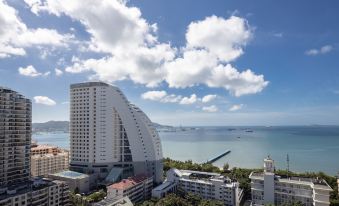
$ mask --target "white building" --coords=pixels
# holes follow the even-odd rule
[[[252,205],[256,206],[269,204],[280,205],[285,204],[289,204],[299,202],[306,206],[327,206],[331,203],[329,201],[330,193],[332,190],[330,186],[323,180],[307,178],[291,177],[287,178],[283,178],[279,176],[275,175],[274,161],[269,157],[264,160],[264,173],[259,173],[253,172],[250,174],[251,184],[252,201]]]
[[[49,178],[66,182],[69,186],[70,190],[73,191],[77,190],[81,193],[88,193],[90,190],[90,180],[89,175],[80,173],[78,172],[66,170],[66,171],[59,172],[54,174],[50,174],[49,177]]]
[[[36,147],[32,147],[31,150],[31,172],[32,176],[48,176],[48,174],[51,174],[59,172],[65,170],[67,170],[69,166],[69,152],[66,150],[61,149],[55,146],[45,145],[37,145]]]
[[[190,192],[199,196],[205,199],[211,199],[223,201],[226,206],[236,206],[240,204],[243,195],[243,191],[239,187],[239,183],[232,181],[228,178],[217,173],[202,172],[187,170],[180,170],[173,168],[167,171],[167,178],[164,183],[160,185],[152,190],[152,196],[157,198],[161,198],[165,196],[169,193],[176,192],[180,188],[186,192]]]
[[[131,177],[127,179],[123,179],[123,180],[117,183],[115,183],[107,187],[107,199],[117,200],[122,198],[124,197],[128,197],[133,203],[137,203],[141,202],[150,198],[153,186],[153,178],[152,176],[142,175],[136,175],[138,176]]]
[[[145,174],[153,176],[156,183],[162,182],[163,168],[163,159],[160,139],[152,123],[146,115],[138,108],[129,102],[119,88],[102,82],[89,82],[70,85],[70,139],[71,143],[70,148],[70,169],[84,173],[92,174],[93,179],[104,180],[111,172],[113,168],[122,168],[123,178],[140,174]],[[111,173],[114,174],[116,170]]]

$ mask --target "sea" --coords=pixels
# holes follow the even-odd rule
[[[163,130],[159,132],[162,142],[163,156],[178,160],[192,160],[193,162],[202,163],[207,161],[230,149],[231,152],[227,155],[212,163],[220,168],[227,163],[232,167],[253,168],[263,168],[263,159],[268,155],[275,160],[276,169],[287,169],[288,164],[291,171],[300,172],[315,172],[322,171],[331,175],[337,175],[339,171],[339,126],[283,126],[261,127],[258,126],[254,127],[192,127],[178,128],[174,130]],[[40,133],[38,134],[33,134],[33,139],[40,144],[48,144],[55,145],[69,150],[69,133]]]

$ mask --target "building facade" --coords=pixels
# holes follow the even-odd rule
[[[31,150],[31,172],[32,176],[48,176],[48,174],[51,174],[59,172],[65,170],[67,170],[69,166],[69,153],[67,150],[61,149],[55,146],[45,145],[37,145],[36,147],[32,147]]]
[[[5,193],[13,188],[22,187],[30,180],[30,159],[31,127],[31,101],[20,94],[8,88],[0,87],[0,195]]]
[[[80,172],[90,174],[95,177],[94,179],[104,180],[113,168],[122,168],[123,178],[140,174],[145,174],[153,176],[156,183],[162,182],[163,168],[163,159],[160,139],[152,123],[146,115],[137,107],[129,102],[119,88],[102,82],[89,82],[70,85],[70,139],[71,143],[70,148],[70,169]]]
[[[138,203],[148,199],[151,197],[151,193],[153,188],[153,178],[152,176],[142,175],[136,175],[138,176],[131,177],[127,179],[123,179],[123,180],[117,183],[115,183],[107,187],[107,199],[117,200],[122,198],[127,197],[131,200],[132,203]]]
[[[252,172],[250,175],[251,183],[252,205],[255,206],[270,204],[279,205],[290,204],[300,202],[306,206],[326,206],[330,205],[330,193],[332,190],[330,186],[324,180],[308,178],[291,177],[285,178],[275,175],[274,161],[269,157],[264,160],[264,172],[260,173]]]
[[[71,205],[69,200],[69,190],[68,185],[61,181],[54,181],[47,179],[34,179],[30,184],[30,188],[28,189],[19,191],[16,193],[6,195],[6,197],[0,200],[0,205],[3,206],[67,206]]]
[[[30,160],[31,138],[31,101],[18,93],[8,88],[0,87],[0,206],[54,206],[69,205],[69,191],[68,186],[64,182],[38,178],[32,179],[30,173]]]
[[[179,188],[184,191],[192,193],[201,197],[205,199],[209,199],[218,200],[223,202],[225,206],[238,206],[242,199],[243,195],[243,191],[239,187],[239,183],[232,180],[228,178],[217,173],[202,172],[187,170],[180,170],[173,168],[167,171],[167,178],[164,183],[160,185],[152,190],[152,196],[157,198],[161,198],[165,196],[169,193],[176,192]]]

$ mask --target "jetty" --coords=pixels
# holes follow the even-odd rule
[[[208,160],[207,163],[213,163],[219,159],[227,155],[232,151],[230,150],[228,150],[216,156],[215,157]]]

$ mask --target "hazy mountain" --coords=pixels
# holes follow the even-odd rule
[[[69,132],[69,121],[47,121],[49,122],[41,123],[33,123],[32,127],[33,132]],[[162,125],[157,123],[153,123],[156,129],[167,129],[172,128],[172,126]]]
[[[32,128],[33,132],[68,132],[69,130],[69,121],[47,121],[49,122],[41,123],[34,123],[32,124]]]

